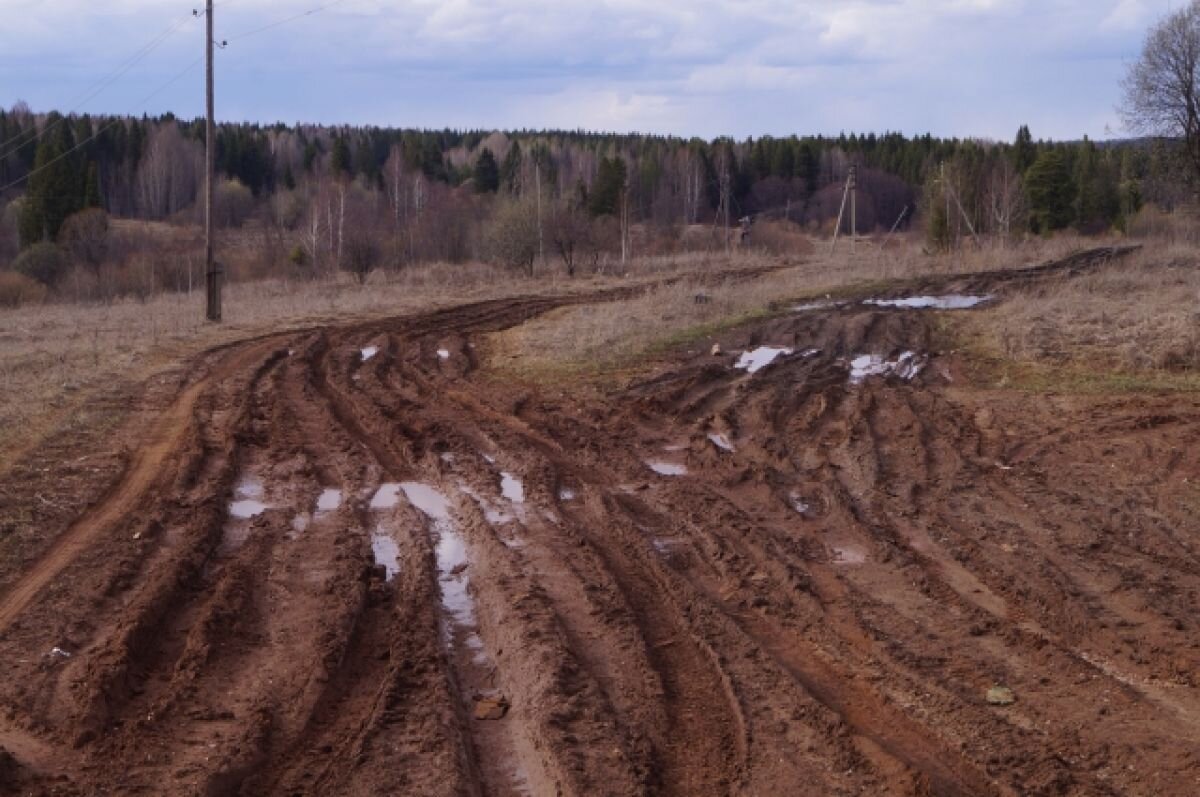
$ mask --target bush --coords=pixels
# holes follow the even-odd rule
[[[0,272],[0,306],[7,307],[18,307],[24,304],[35,304],[44,301],[47,293],[46,287],[40,283],[22,274],[11,271]]]
[[[213,216],[214,225],[219,228],[240,228],[247,221],[254,211],[254,198],[250,189],[237,180],[222,180],[215,188]]]
[[[78,212],[67,218],[60,231],[58,241],[68,249],[76,260],[96,270],[107,256],[108,248],[109,218],[103,209],[93,208]]]
[[[69,258],[63,249],[55,244],[45,243],[37,243],[22,251],[13,264],[14,270],[47,286],[54,286],[66,272],[69,266]]]
[[[534,263],[539,251],[538,223],[535,204],[526,198],[498,202],[493,216],[484,230],[484,248],[490,261],[512,268],[520,268],[532,277]]]

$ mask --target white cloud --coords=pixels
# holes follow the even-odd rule
[[[1171,0],[656,0],[347,0],[338,6],[233,44],[219,56],[219,108],[268,118],[387,123],[593,127],[687,133],[833,132],[864,128],[1007,136],[1025,121],[1046,136],[1102,135],[1094,120],[1111,117],[1122,60],[1136,54],[1145,27],[1167,10]],[[0,105],[24,98],[38,108],[63,107],[144,43],[188,13],[188,4],[169,13],[161,0],[4,0],[6,24],[0,28]],[[199,54],[199,21],[187,21],[177,33],[87,108],[124,112]],[[322,0],[218,0],[218,36],[230,38],[321,4]],[[200,110],[196,81],[182,81],[153,109]]]

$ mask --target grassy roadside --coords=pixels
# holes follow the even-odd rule
[[[1005,353],[975,319],[943,318],[937,326],[934,342],[937,350],[955,353],[971,384],[993,388],[1043,394],[1111,394],[1200,392],[1200,371],[1173,372],[1158,370],[1131,371],[1077,360],[1058,363],[1034,360],[1019,359]]]

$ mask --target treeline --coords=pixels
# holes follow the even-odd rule
[[[249,258],[243,250],[236,271],[247,276],[288,272],[316,275],[342,268],[362,275],[379,266],[400,267],[413,262],[489,259],[532,271],[536,258],[557,259],[568,272],[612,259],[736,243],[786,245],[787,234],[831,233],[851,165],[858,168],[857,229],[866,233],[921,224],[934,248],[954,246],[974,236],[1041,234],[1072,226],[1089,233],[1121,227],[1145,200],[1169,207],[1188,195],[1173,178],[1169,145],[1035,142],[1026,127],[1009,143],[890,134],[707,140],[569,131],[470,131],[292,125],[221,124],[217,133],[217,222],[222,228],[252,230],[258,239]],[[39,115],[20,105],[0,114],[0,261],[54,288],[73,270],[91,272],[85,282],[122,290],[106,269],[120,271],[139,248],[154,249],[160,262],[193,262],[195,256],[162,251],[162,242],[127,240],[111,247],[108,218],[169,223],[190,230],[201,220],[204,157],[202,120]],[[175,236],[177,249],[194,246],[191,236]]]

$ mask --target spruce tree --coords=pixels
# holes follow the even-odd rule
[[[1036,148],[1033,142],[1030,130],[1025,124],[1019,128],[1015,141],[1013,151],[1014,165],[1020,174],[1024,174],[1033,164],[1037,156]]]
[[[523,157],[519,142],[514,142],[511,147],[500,169],[500,181],[505,190],[511,193],[517,193],[519,189],[520,173]]]
[[[28,189],[19,220],[19,232],[22,248],[44,240],[53,241],[66,218],[83,208],[84,186],[73,158],[69,155],[73,142],[69,127],[58,114],[51,114],[47,119],[42,138],[38,144],[32,174],[28,182]]]
[[[354,174],[350,148],[346,138],[342,136],[336,136],[334,141],[331,153],[330,170],[335,177],[350,177]]]
[[[619,155],[612,158],[602,158],[599,164],[597,175],[588,198],[588,209],[591,216],[614,215],[620,210],[622,197],[625,190],[627,178],[627,169],[625,161]]]
[[[477,193],[494,193],[499,190],[500,182],[499,168],[494,156],[489,148],[483,148],[473,170],[474,188]]]
[[[1039,155],[1025,176],[1025,187],[1030,207],[1029,217],[1032,232],[1044,234],[1065,228],[1073,221],[1074,182],[1068,169],[1062,152],[1057,149],[1047,149]]]
[[[89,162],[87,171],[83,205],[84,208],[103,208],[103,203],[100,191],[97,166],[95,162]]]

